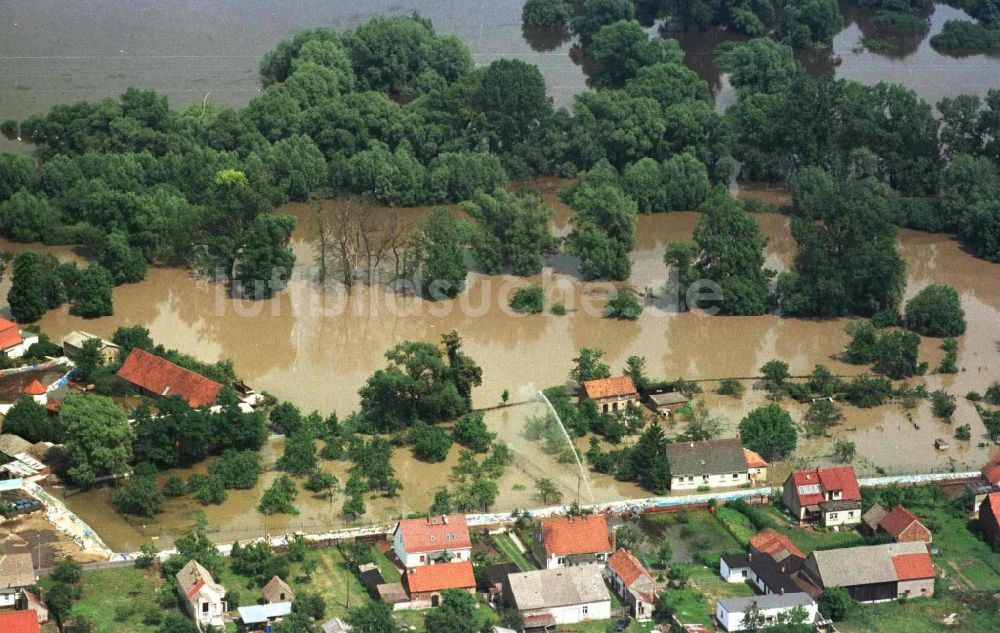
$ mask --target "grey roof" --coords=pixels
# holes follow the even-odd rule
[[[323,633],[345,633],[352,630],[352,626],[341,619],[335,617],[328,620],[322,624]]]
[[[840,499],[842,500],[832,500],[823,502],[819,504],[821,509],[825,511],[842,511],[856,509],[860,509],[861,505],[861,501]]]
[[[292,606],[291,602],[281,602],[277,603],[239,607],[238,610],[240,617],[244,624],[259,624],[267,622],[272,619],[286,616],[290,614],[292,610]]]
[[[34,584],[36,579],[31,554],[29,553],[20,553],[16,554],[7,554],[0,556],[0,587],[5,588],[18,588]]]
[[[611,600],[602,575],[602,566],[595,564],[534,571],[508,575],[508,580],[511,591],[511,597],[518,610],[526,611],[607,601]]]
[[[205,586],[210,588],[221,594],[227,593],[225,587],[215,581],[209,571],[200,564],[196,560],[192,559],[176,574],[176,579],[180,590],[190,599],[193,590],[201,583]]]
[[[892,560],[893,555],[927,553],[926,543],[920,542],[906,542],[828,550],[814,551],[810,556],[815,562],[815,567],[819,574],[824,588],[840,586],[844,587],[897,581],[897,573]]]
[[[649,400],[653,402],[657,407],[675,404],[680,404],[687,403],[690,399],[680,392],[666,392],[664,393],[652,394],[648,395]]]
[[[666,445],[666,454],[672,476],[711,475],[747,472],[748,468],[742,444],[739,438],[718,439],[696,442],[679,442]]]
[[[80,330],[76,330],[63,337],[63,345],[69,344],[73,347],[80,348],[89,340],[96,339],[101,343],[100,348],[105,348],[120,349],[120,347],[112,342],[104,339],[94,334]]]
[[[881,521],[888,513],[888,511],[880,505],[876,503],[866,512],[862,516],[862,521],[873,530],[877,529]]]
[[[744,597],[721,599],[717,602],[729,613],[743,613],[755,605],[759,610],[780,609],[790,609],[801,606],[805,607],[814,603],[813,599],[807,594],[803,592],[796,593],[772,594]]]

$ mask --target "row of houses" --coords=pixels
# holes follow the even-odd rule
[[[12,554],[0,554],[0,609],[9,609],[0,613],[0,633],[39,633],[41,625],[49,621],[48,610],[39,596],[33,592],[37,579],[31,555],[27,553],[16,553]]]

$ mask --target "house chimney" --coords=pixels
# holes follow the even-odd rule
[[[448,516],[446,515],[442,515],[442,519],[443,523],[447,525],[448,523]]]
[[[747,555],[747,562],[752,562],[752,552],[749,552]]]
[[[785,594],[785,590],[784,587],[781,587],[779,591],[779,595],[783,596]]]

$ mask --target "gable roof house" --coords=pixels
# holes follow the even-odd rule
[[[879,523],[880,530],[886,533],[896,542],[915,542],[932,543],[932,533],[917,517],[900,505],[896,505]]]
[[[20,610],[18,611],[0,612],[0,630],[4,633],[40,633],[40,627],[38,619],[34,611],[28,610]]]
[[[772,555],[765,553],[751,553],[723,556],[720,560],[720,576],[729,583],[741,583],[750,582],[761,594],[785,594],[805,591],[811,595],[818,595],[819,591],[812,583],[798,575],[804,560],[795,556],[789,556],[780,561],[776,560]]]
[[[433,607],[439,606],[441,599],[441,592],[449,589],[462,590],[471,593],[475,592],[476,583],[472,563],[468,560],[419,566],[407,570],[404,575],[403,581],[412,603],[423,603]]]
[[[290,586],[283,580],[275,574],[261,590],[262,598],[265,603],[270,604],[289,602],[294,601],[294,593]]]
[[[857,524],[861,522],[861,494],[853,467],[834,467],[795,471],[784,482],[782,498],[788,511],[801,522],[819,521],[826,527]]]
[[[4,352],[10,359],[18,358],[24,355],[28,348],[39,340],[39,336],[30,332],[26,335],[18,326],[17,324],[6,319],[0,317],[0,351]]]
[[[659,585],[639,561],[631,553],[624,549],[618,549],[607,561],[605,573],[609,583],[629,612],[630,616],[640,621],[648,620],[652,617],[657,595],[660,589]]]
[[[614,551],[604,515],[584,515],[574,517],[560,516],[546,518],[542,520],[533,542],[533,552],[536,559],[547,569],[593,563],[604,563]]]
[[[879,504],[876,503],[867,511],[862,514],[862,530],[871,535],[875,535],[879,529],[879,525],[889,512]]]
[[[711,488],[726,487],[736,487],[752,483],[746,452],[739,438],[721,439],[692,442],[688,441],[674,443],[666,445],[666,455],[671,474],[671,490],[688,490],[706,486]]]
[[[138,387],[153,397],[181,396],[192,408],[213,403],[217,397],[222,385],[195,372],[183,368],[165,359],[138,348],[134,348],[117,373],[118,377]]]
[[[771,622],[780,615],[788,613],[797,608],[802,608],[806,614],[806,623],[814,622],[818,614],[818,606],[811,596],[803,592],[797,592],[786,594],[773,594],[760,596],[740,597],[717,600],[715,619],[727,632],[740,631],[749,629],[745,621],[747,612],[756,609],[766,622]]]
[[[406,569],[443,562],[470,560],[472,544],[465,516],[461,514],[437,515],[425,518],[400,520],[393,536],[393,552]]]
[[[210,626],[221,627],[225,625],[224,615],[229,610],[225,598],[227,592],[225,587],[215,581],[211,574],[195,560],[191,560],[176,574],[177,588],[184,609],[191,616],[199,630],[203,631]]]
[[[121,348],[116,344],[90,333],[79,330],[75,330],[64,337],[62,342],[63,352],[69,359],[75,359],[87,341],[92,340],[98,340],[98,352],[104,364],[109,364],[115,362],[118,358]]]
[[[806,556],[789,538],[772,528],[766,528],[749,538],[749,547],[752,553],[765,554],[769,555],[778,563],[790,558],[804,561]]]
[[[16,605],[22,588],[35,584],[36,579],[31,554],[27,553],[7,554],[0,555],[0,607],[12,607]]]
[[[990,493],[979,506],[978,515],[978,522],[984,533],[987,541],[991,543],[1000,542],[1000,493]]]
[[[611,601],[602,573],[602,567],[596,563],[565,568],[539,570],[509,575],[505,582],[503,595],[507,604],[521,613],[526,629],[594,620],[602,620],[611,618]]]
[[[607,378],[585,381],[581,385],[581,397],[594,400],[600,410],[606,414],[624,409],[630,403],[638,403],[639,395],[631,376],[619,376]]]
[[[843,587],[857,602],[875,602],[893,600],[903,597],[933,596],[935,570],[925,544],[921,542],[906,542],[818,551],[813,551],[802,566],[801,573],[822,590],[832,587]]]

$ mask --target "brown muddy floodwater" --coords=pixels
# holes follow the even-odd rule
[[[574,275],[572,258],[556,257],[536,280],[470,274],[468,291],[455,301],[429,302],[375,288],[357,289],[345,303],[343,293],[318,287],[312,270],[315,236],[305,204],[286,208],[301,219],[293,241],[298,263],[290,289],[271,300],[247,305],[227,299],[222,288],[177,269],[152,269],[146,281],[114,289],[116,316],[89,321],[70,316],[65,308],[46,314],[40,326],[56,340],[75,328],[107,336],[120,325],[137,324],[150,328],[154,340],[209,361],[230,357],[246,382],[309,409],[346,413],[358,406],[357,390],[372,371],[384,364],[383,351],[407,338],[437,342],[443,333],[457,329],[469,354],[483,367],[484,384],[474,392],[475,407],[495,406],[505,388],[519,401],[535,388],[563,383],[580,346],[599,347],[613,370],[620,369],[629,355],[644,355],[651,375],[705,380],[756,375],[758,368],[773,357],[789,362],[793,374],[806,374],[819,362],[842,374],[855,374],[867,368],[844,364],[838,357],[846,343],[845,319],[809,320],[774,317],[722,317],[664,311],[660,298],[634,322],[613,321],[599,316],[610,287],[580,282]],[[857,443],[859,468],[870,475],[878,465],[890,473],[977,469],[991,449],[979,446],[985,431],[973,407],[961,397],[970,390],[983,391],[1000,372],[1000,266],[969,256],[952,236],[902,231],[898,242],[908,266],[907,298],[931,282],[956,286],[967,315],[968,331],[960,340],[958,375],[920,377],[930,390],[944,388],[960,398],[954,424],[972,424],[972,442],[955,442],[947,452],[933,449],[934,438],[953,436],[952,427],[933,418],[925,401],[909,412],[896,405],[867,410],[845,407],[846,421],[835,433]],[[525,405],[489,413],[489,423],[518,454],[518,464],[503,478],[497,510],[534,505],[532,480],[542,472],[559,480],[568,501],[576,494],[577,469],[558,465],[519,438],[521,426],[540,405]],[[299,517],[265,518],[254,511],[259,494],[275,475],[269,472],[255,491],[232,491],[226,504],[205,510],[220,537],[341,524],[338,512],[342,499],[318,501],[301,492]],[[95,490],[66,500],[116,548],[136,547],[144,535],[168,538],[190,523],[189,512],[204,509],[187,499],[169,501],[167,512],[142,531],[126,525],[109,507],[109,490]],[[662,289],[666,277],[661,255],[667,242],[689,238],[699,218],[694,212],[640,215],[631,284]],[[437,487],[446,483],[458,449],[442,464],[415,463],[403,449],[396,452],[395,465],[404,486],[402,498],[370,501],[366,520],[386,519],[407,511],[425,511]],[[512,315],[505,307],[511,290],[532,280],[544,283],[548,297],[566,302],[568,315]],[[758,213],[755,218],[768,238],[767,263],[776,270],[788,269],[795,250],[786,215]],[[741,400],[714,395],[711,383],[705,385],[708,406],[728,420],[732,431],[746,412],[764,403],[764,394],[747,379],[748,394]],[[642,495],[637,488],[591,473],[595,501]],[[556,198],[561,180],[532,181],[554,209],[553,229],[566,232],[569,210]],[[829,462],[832,439],[803,441],[795,458]],[[935,368],[942,355],[937,339],[924,339],[920,356]],[[268,463],[280,453],[280,439],[267,448]],[[345,481],[342,463],[324,465]],[[409,220],[418,220],[423,209],[402,210]],[[799,418],[804,410],[788,401],[784,404]],[[769,191],[769,199],[782,200],[780,192]],[[49,249],[76,258],[73,252]]]

